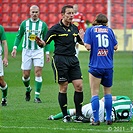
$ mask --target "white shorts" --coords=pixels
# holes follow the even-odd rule
[[[35,50],[23,49],[22,52],[22,60],[21,69],[24,70],[31,70],[32,68],[32,64],[35,68],[35,66],[43,67],[44,65],[44,53],[43,49]]]
[[[3,63],[2,56],[0,56],[0,76],[4,76]]]

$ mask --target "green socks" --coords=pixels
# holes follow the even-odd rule
[[[2,88],[1,87],[2,93],[2,98],[6,98],[7,96],[8,87],[6,83],[6,86]]]
[[[24,79],[24,77],[22,77],[22,80],[26,88],[26,91],[29,92],[30,92],[31,89],[30,84],[30,76],[28,79]]]
[[[35,98],[39,98],[42,85],[42,77],[35,77]],[[26,88],[26,91],[29,92],[30,92],[31,88],[30,85],[30,76],[28,79],[24,79],[24,77],[22,77],[22,80]]]
[[[36,87],[35,92],[35,98],[39,98],[42,85],[42,82],[35,81],[35,89]]]

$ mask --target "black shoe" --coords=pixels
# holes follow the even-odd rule
[[[65,117],[64,115],[63,122],[71,122],[71,118],[70,115],[66,115]]]
[[[74,122],[78,122],[89,123],[90,121],[90,120],[82,115],[80,116],[76,116],[76,119],[75,117]]]
[[[95,122],[93,121],[89,124],[95,126],[96,126],[100,125],[100,121]]]
[[[26,101],[30,101],[31,96],[30,95],[30,94],[32,90],[32,88],[29,92],[28,90],[25,95],[26,95],[25,99]]]
[[[36,103],[42,103],[42,102],[40,98],[35,98],[34,101]]]
[[[108,125],[112,125],[112,121],[111,120],[107,120],[109,121],[106,121],[107,126]]]
[[[7,106],[7,100],[4,98],[2,98],[1,105],[3,106]]]

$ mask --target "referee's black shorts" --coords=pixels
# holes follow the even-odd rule
[[[82,75],[78,59],[76,56],[68,56],[58,55],[54,55],[52,59],[52,66],[54,73],[55,78],[55,82],[61,83],[59,82],[64,82],[68,81],[69,83],[73,81],[74,80],[78,79],[82,79]]]

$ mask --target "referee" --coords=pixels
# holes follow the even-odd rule
[[[81,112],[82,105],[83,101],[83,97],[82,80],[82,76],[78,59],[75,55],[76,54],[75,47],[75,46],[77,42],[83,45],[84,45],[79,35],[79,33],[78,28],[74,25],[72,23],[74,13],[73,8],[73,6],[67,5],[63,7],[61,12],[62,16],[62,18],[59,23],[50,28],[50,30],[48,31],[46,36],[43,41],[38,38],[36,38],[36,41],[40,47],[42,47],[50,43],[51,40],[54,40],[55,44],[55,48],[54,55],[52,61],[52,66],[54,73],[55,77],[55,81],[57,81],[59,85],[59,90],[58,99],[61,110],[63,114],[63,122],[70,122],[71,120],[70,116],[67,113],[67,92],[68,84],[71,83],[72,83],[75,89],[74,97],[74,101],[76,110],[76,117],[75,122],[83,122],[85,123],[90,121],[84,117],[83,116]]]

